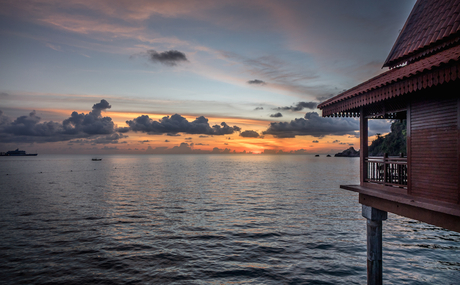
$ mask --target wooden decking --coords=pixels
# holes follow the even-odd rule
[[[372,183],[363,183],[364,186],[356,185],[341,185],[340,188],[352,191],[359,193],[359,203],[381,210],[421,221],[455,231],[460,232],[460,205],[456,204],[439,201],[408,195],[405,191],[401,191],[396,187],[385,186]]]

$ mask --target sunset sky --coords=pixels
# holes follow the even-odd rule
[[[69,0],[0,0],[0,153],[18,148],[37,153],[176,153],[239,152],[266,153],[280,152],[333,154],[352,146],[359,149],[359,120],[351,118],[322,118],[317,104],[384,71],[381,67],[416,0],[309,1],[263,0],[245,1],[225,0],[213,1]],[[389,132],[389,123],[381,119],[369,122],[369,135]]]

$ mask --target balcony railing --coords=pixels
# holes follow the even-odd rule
[[[407,157],[389,157],[386,155],[382,157],[367,157],[365,160],[367,167],[367,178],[364,180],[367,182],[383,184],[388,186],[392,186],[404,188],[407,188],[408,175],[407,166]]]

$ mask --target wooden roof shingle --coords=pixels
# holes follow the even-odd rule
[[[415,5],[386,60],[383,66],[392,68],[401,64],[413,62],[422,58],[459,42],[460,26],[460,0],[418,0]]]

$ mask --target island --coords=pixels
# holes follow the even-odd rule
[[[340,153],[335,154],[334,156],[337,157],[358,157],[360,156],[360,152],[355,150],[353,147],[351,147],[347,149]]]

